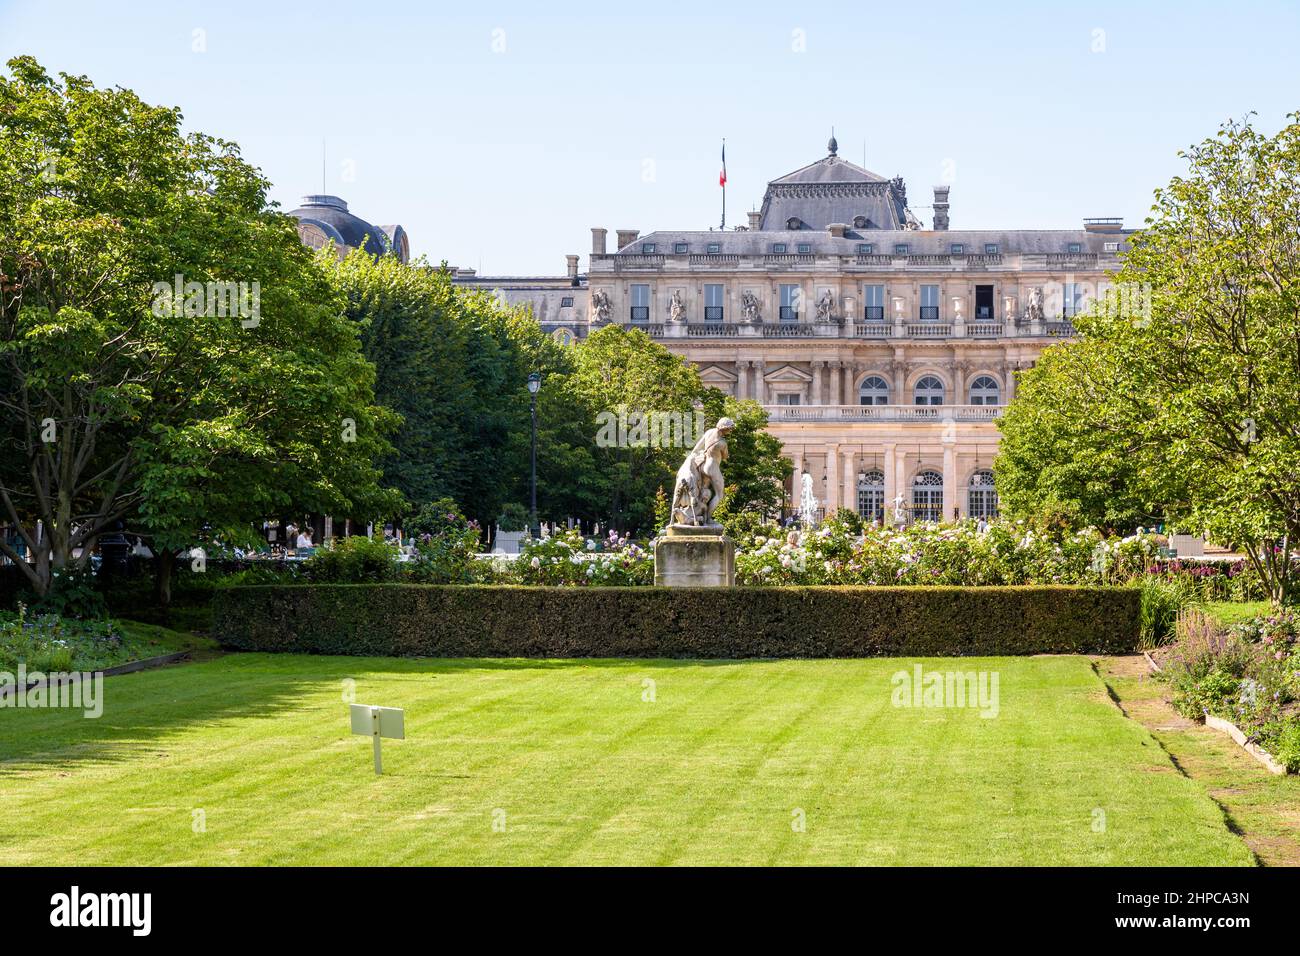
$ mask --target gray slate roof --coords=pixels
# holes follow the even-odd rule
[[[952,243],[962,244],[966,255],[984,254],[985,244],[998,244],[999,254],[1067,253],[1069,243],[1080,243],[1084,253],[1104,253],[1104,242],[1119,241],[1123,250],[1133,229],[1117,233],[1091,233],[1081,228],[1070,230],[850,230],[844,238],[837,238],[824,231],[798,230],[722,231],[656,231],[639,238],[619,251],[638,255],[647,241],[656,245],[656,254],[673,254],[675,243],[686,242],[690,254],[705,254],[709,243],[720,243],[720,254],[755,255],[771,254],[774,243],[785,243],[789,254],[797,253],[799,243],[811,244],[813,254],[855,256],[860,244],[871,243],[873,254],[893,255],[895,244],[907,244],[911,255],[950,254]]]
[[[767,230],[785,230],[793,220],[800,229],[823,230],[831,223],[853,224],[858,217],[864,217],[866,229],[899,229],[907,222],[905,189],[901,181],[892,181],[832,154],[769,183],[762,205],[762,229]]]

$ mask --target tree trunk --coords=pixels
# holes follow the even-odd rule
[[[171,592],[175,563],[175,552],[169,548],[161,548],[157,550],[155,566],[155,597],[165,616],[171,601]]]

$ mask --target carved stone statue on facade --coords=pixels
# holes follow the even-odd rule
[[[671,296],[669,307],[670,320],[674,322],[683,322],[686,318],[686,308],[680,290],[674,290]]]
[[[1043,293],[1041,287],[1034,287],[1030,292],[1028,299],[1027,312],[1027,316],[1030,321],[1041,321],[1043,317]]]
[[[716,426],[703,434],[687,456],[677,473],[672,506],[672,523],[697,527],[715,524],[713,514],[723,498],[724,484],[720,465],[728,456],[727,436],[735,427],[734,420],[724,417],[719,420]]]
[[[760,305],[758,298],[753,292],[745,292],[742,296],[742,310],[746,321],[755,324],[761,322]]]
[[[829,322],[834,320],[832,315],[834,299],[830,290],[825,290],[816,303],[816,317],[818,322]]]
[[[603,324],[608,322],[611,310],[611,303],[607,292],[603,290],[597,290],[591,294],[591,304],[592,324]]]

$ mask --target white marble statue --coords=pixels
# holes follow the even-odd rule
[[[1041,287],[1034,287],[1030,292],[1027,305],[1028,319],[1031,321],[1040,321],[1043,316],[1043,292]]]
[[[826,322],[832,320],[832,315],[834,299],[830,290],[825,290],[816,303],[816,313],[818,322]]]
[[[680,290],[674,290],[671,296],[669,307],[669,313],[671,321],[676,322],[681,322],[685,321],[686,315],[686,310],[682,295]]]
[[[700,438],[687,456],[677,472],[672,509],[672,523],[693,526],[714,525],[713,514],[723,497],[724,487],[721,464],[728,456],[727,436],[736,426],[732,419],[724,417],[720,419],[715,427],[707,430]]]
[[[761,322],[760,305],[758,297],[753,292],[745,292],[742,296],[742,310],[746,321],[755,324]]]
[[[596,290],[591,297],[591,308],[594,321],[598,324],[608,322],[611,309],[611,303],[607,292],[603,290]]]

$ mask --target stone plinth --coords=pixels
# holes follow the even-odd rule
[[[735,585],[735,543],[725,535],[721,525],[692,526],[673,524],[658,539],[655,546],[655,585],[674,587],[726,587]]]

